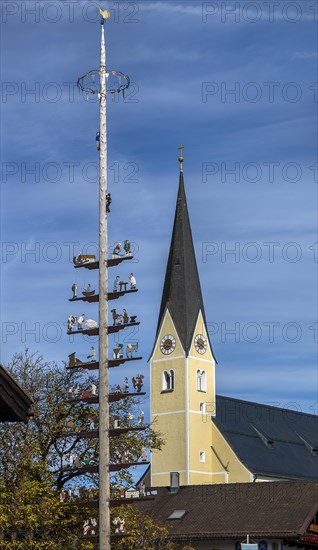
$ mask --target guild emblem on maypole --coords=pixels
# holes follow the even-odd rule
[[[101,15],[101,24],[104,24],[104,20],[108,19],[109,17],[110,19],[110,12],[107,10],[102,10],[99,6],[99,11]]]

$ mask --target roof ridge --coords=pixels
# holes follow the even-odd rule
[[[267,408],[284,411],[287,411],[294,414],[304,415],[308,416],[312,418],[317,418],[317,423],[318,421],[318,416],[317,414],[313,414],[301,411],[297,411],[290,409],[289,409],[282,407],[275,407],[277,406],[267,404],[250,401],[247,401],[242,399],[230,397],[218,394],[217,393],[216,398],[221,398],[234,401],[239,402],[246,404],[256,405],[260,407]]]

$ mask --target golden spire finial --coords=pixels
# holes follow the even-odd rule
[[[180,164],[180,172],[183,172],[183,164],[184,158],[182,153],[184,148],[182,144],[178,147],[180,154],[180,155],[178,159]]]

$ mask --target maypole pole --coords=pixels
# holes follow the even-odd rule
[[[109,410],[108,395],[109,391],[108,368],[108,337],[107,333],[108,313],[108,272],[107,263],[108,245],[106,199],[107,189],[107,157],[106,96],[107,92],[106,87],[106,48],[105,43],[104,20],[109,17],[109,12],[101,10],[101,44],[100,67],[100,89],[99,93],[100,107],[100,151],[99,155],[100,165],[99,190],[99,546],[100,550],[110,550],[110,510],[109,506],[110,496],[109,453]]]
[[[114,98],[115,94],[124,93],[129,88],[130,80],[128,76],[120,71],[108,70],[106,64],[106,53],[104,23],[110,16],[109,11],[99,8],[101,16],[101,38],[100,65],[99,69],[93,69],[78,79],[77,84],[79,88],[87,96],[97,94],[99,99],[100,123],[98,140],[96,142],[99,153],[100,168],[99,187],[99,435],[99,550],[110,550],[111,546],[110,501],[110,471],[109,464],[110,460],[109,443],[109,395],[108,354],[108,252],[107,203],[107,130],[106,123],[107,119],[106,98],[108,93]],[[99,76],[99,88],[96,82]],[[133,256],[128,255],[127,259]]]

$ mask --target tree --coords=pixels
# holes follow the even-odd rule
[[[112,514],[114,518],[117,515],[125,520],[125,528],[126,526],[128,536],[112,544],[112,547],[117,550],[135,550],[139,549],[146,550],[175,550],[179,549],[186,550],[195,550],[189,546],[181,546],[169,540],[169,534],[167,529],[159,525],[149,516],[139,511],[136,507],[130,506],[126,506],[114,510]]]
[[[33,466],[25,460],[24,466],[27,472],[22,473],[23,467],[10,488],[2,485],[0,489],[0,549],[11,550],[56,550],[60,548],[59,542],[63,542],[63,548],[71,550],[74,537],[72,532],[79,521],[79,517],[75,509],[58,506],[56,492],[52,488],[49,476],[44,481],[41,470],[42,481],[39,481],[38,469],[40,465]]]
[[[17,381],[30,396],[34,402],[34,415],[27,424],[3,424],[0,428],[0,435],[3,442],[0,449],[0,471],[7,487],[17,479],[21,468],[25,471],[25,461],[28,460],[33,463],[41,464],[42,467],[37,469],[36,476],[40,482],[45,475],[47,467],[54,476],[57,489],[74,477],[73,473],[62,471],[62,457],[64,453],[69,452],[79,443],[78,438],[70,442],[69,438],[60,439],[61,434],[65,431],[65,424],[69,418],[75,423],[81,423],[87,415],[84,405],[78,405],[66,399],[68,387],[80,382],[80,373],[58,368],[57,364],[44,362],[42,357],[25,350],[24,353],[14,355],[13,360],[7,367]],[[85,443],[81,442],[85,452]]]
[[[61,542],[64,550],[71,549],[75,531],[85,517],[85,510],[66,506],[59,506],[59,491],[63,486],[72,484],[79,475],[77,471],[65,470],[62,458],[75,451],[80,457],[84,457],[88,451],[93,452],[98,460],[98,441],[66,435],[66,426],[72,426],[72,432],[82,429],[93,421],[98,428],[98,412],[95,407],[68,398],[68,388],[78,386],[83,392],[95,378],[78,369],[65,369],[65,365],[60,367],[55,363],[45,362],[42,357],[27,350],[14,356],[11,363],[6,367],[34,402],[34,415],[27,424],[0,424],[0,476],[1,480],[0,513],[0,549],[26,550],[58,549]],[[120,436],[111,442],[111,453],[113,457],[116,450],[132,449],[136,456],[140,456],[142,447],[160,448],[162,439],[147,426],[145,431]],[[111,418],[117,411],[120,405],[121,414],[131,422],[129,415],[135,414],[140,403],[135,397],[132,401],[126,400],[111,405]],[[119,484],[128,485],[133,481],[129,471],[123,470],[113,478],[112,485],[115,491]],[[4,546],[1,540],[4,531],[14,538],[16,534],[28,540],[27,544],[14,539],[9,548],[7,540]],[[80,475],[81,484],[97,486],[97,476],[93,474]],[[43,536],[49,546],[41,546]]]

